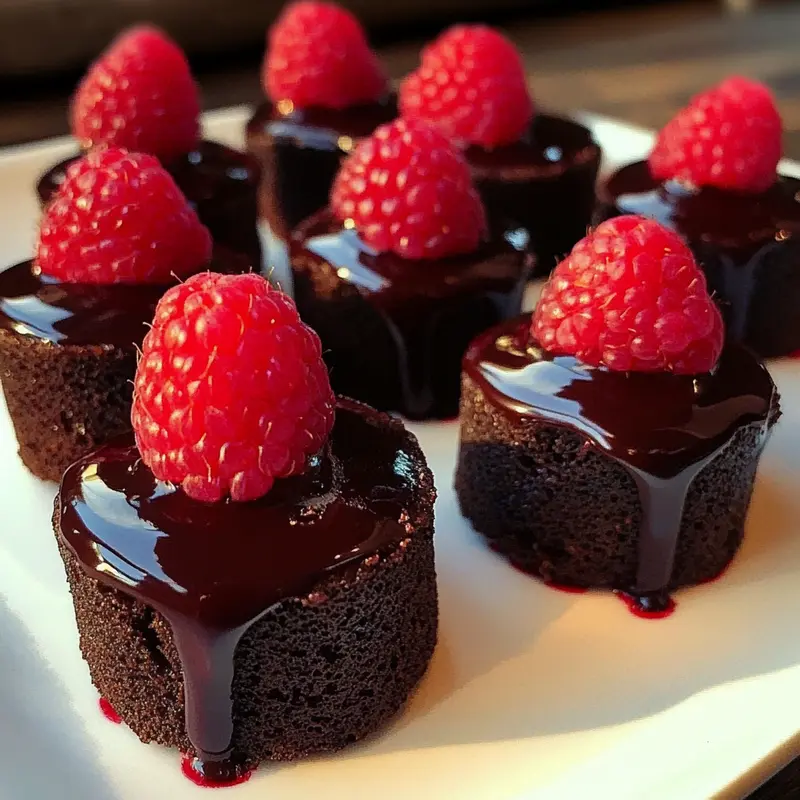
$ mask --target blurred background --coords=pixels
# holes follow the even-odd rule
[[[800,0],[784,0],[482,0],[340,0],[361,18],[395,79],[416,65],[420,45],[454,21],[485,21],[500,27],[521,47],[530,73],[534,95],[541,106],[557,110],[585,109],[651,127],[660,127],[693,93],[735,71],[767,82],[777,94],[787,129],[786,154],[800,159]],[[11,144],[65,133],[67,98],[88,63],[122,27],[146,19],[162,26],[187,49],[203,89],[206,108],[256,102],[261,96],[258,71],[263,52],[265,32],[284,0],[0,0],[0,144]]]

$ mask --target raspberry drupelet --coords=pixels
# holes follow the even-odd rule
[[[471,339],[485,328],[520,312],[523,287],[530,273],[531,257],[488,229],[484,210],[462,155],[442,133],[424,121],[400,119],[379,128],[359,144],[343,164],[333,184],[330,206],[299,225],[292,243],[292,267],[297,305],[302,318],[320,334],[335,390],[385,410],[394,410],[413,418],[448,418],[457,412],[460,360]]]
[[[764,357],[788,354],[800,348],[800,269],[800,181],[778,174],[778,164],[782,150],[782,123],[772,95],[765,85],[736,75],[697,95],[659,132],[648,159],[622,167],[600,187],[596,222],[621,214],[637,213],[658,221],[683,237],[692,251],[725,318],[728,336],[749,345]]]
[[[247,257],[212,244],[211,235],[172,178],[154,156],[111,147],[94,149],[68,167],[65,178],[43,215],[33,259],[0,272],[0,363],[5,397],[25,465],[40,478],[57,481],[71,462],[111,437],[129,428],[135,359],[159,298],[176,282],[212,265],[224,272],[247,272],[251,266]]]
[[[120,148],[154,156],[164,165],[212,235],[215,242],[248,257],[254,270],[261,268],[261,247],[256,228],[256,199],[260,170],[255,160],[227,146],[202,139],[200,118],[201,98],[185,55],[178,45],[157,28],[147,25],[139,25],[122,32],[90,67],[74,93],[70,108],[70,128],[84,153],[96,148]],[[41,204],[46,206],[66,178],[67,167],[77,158],[73,157],[54,166],[39,181],[37,187]]]
[[[375,731],[398,713],[427,668],[436,640],[438,614],[433,549],[433,479],[416,439],[396,420],[351,400],[333,398],[317,335],[300,321],[292,300],[271,287],[262,276],[201,273],[170,289],[158,304],[136,372],[133,429],[68,468],[62,480],[53,523],[72,591],[82,650],[96,687],[139,738],[182,750],[184,771],[193,780],[226,785],[244,780],[260,760],[286,760],[337,750]]]
[[[721,317],[689,249],[675,233],[649,219],[625,216],[606,222],[589,233],[555,269],[532,316],[506,322],[478,337],[465,355],[462,380],[461,437],[455,485],[462,511],[500,554],[546,582],[582,587],[604,587],[625,594],[632,609],[640,616],[662,617],[674,607],[669,593],[682,586],[703,582],[721,573],[739,548],[759,457],[780,412],[777,391],[764,365],[745,346],[725,343]]]
[[[548,273],[586,231],[594,202],[594,185],[601,154],[588,129],[575,122],[539,111],[530,94],[523,59],[511,41],[492,28],[482,25],[455,25],[422,50],[420,66],[405,78],[399,90],[400,110],[404,119],[428,121],[462,148],[487,211],[490,226],[499,233],[513,226],[525,229],[540,273]]]
[[[332,182],[343,158],[364,138],[370,136],[377,127],[397,117],[397,102],[379,58],[370,47],[360,23],[349,11],[333,3],[306,0],[287,4],[269,31],[261,78],[266,100],[257,108],[246,128],[247,147],[262,164],[265,171],[260,194],[260,217],[269,242],[269,266],[285,285],[291,285],[288,264],[288,244],[291,231],[303,220],[326,205]]]

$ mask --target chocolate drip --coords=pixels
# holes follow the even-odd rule
[[[390,252],[376,253],[362,242],[356,231],[342,228],[326,209],[299,228],[292,243],[292,264],[295,274],[295,294],[300,314],[320,334],[336,390],[382,408],[397,410],[412,418],[456,414],[461,357],[474,336],[499,321],[519,313],[532,258],[500,237],[469,254],[428,261],[408,260]],[[354,322],[352,316],[342,319],[330,317],[331,294],[340,302],[353,302],[363,321]],[[386,353],[366,352],[361,338],[369,326],[377,329],[370,347],[385,346]],[[392,380],[400,399],[378,396]],[[382,382],[375,371],[387,369],[388,364],[394,365],[392,375]],[[353,326],[348,334],[341,326]]]
[[[126,346],[141,342],[152,320],[157,302],[172,284],[88,284],[66,283],[36,272],[30,260],[0,271],[0,327],[24,335],[66,345],[89,345]],[[217,247],[208,269],[228,273],[247,272],[250,263],[244,256]]]
[[[215,243],[247,255],[251,267],[257,270],[261,267],[261,248],[257,230],[257,196],[260,174],[258,162],[250,156],[216,142],[202,140],[194,151],[164,164],[179,188],[194,207],[200,219],[211,231]],[[76,155],[57,164],[42,176],[36,186],[41,205],[46,205],[64,180],[67,168],[80,157]]]
[[[199,771],[219,781],[231,780],[244,769],[237,756],[232,691],[236,648],[242,636],[266,611],[286,598],[307,596],[319,582],[333,574],[352,579],[364,561],[405,537],[404,519],[413,512],[419,484],[417,461],[402,427],[379,426],[371,417],[377,414],[350,401],[341,400],[330,442],[305,475],[277,481],[272,491],[256,502],[203,504],[191,500],[179,489],[156,480],[140,459],[130,434],[69,468],[62,482],[60,535],[89,575],[159,611],[170,624],[184,672],[187,733],[200,758]]]
[[[775,387],[765,367],[741,346],[727,345],[713,374],[689,376],[660,373],[618,373],[602,367],[585,366],[572,357],[551,355],[529,342],[529,316],[509,322],[477,342],[465,358],[464,369],[496,407],[515,422],[536,418],[575,430],[629,473],[637,488],[643,512],[636,583],[626,589],[648,610],[661,610],[669,598],[665,592],[670,583],[686,495],[695,477],[725,449],[735,431],[749,425],[759,430],[762,448],[777,409]]]
[[[597,222],[621,214],[638,214],[655,220],[679,233],[686,239],[707,276],[710,289],[718,298],[725,317],[729,338],[753,345],[761,355],[779,355],[800,347],[800,326],[796,322],[795,310],[800,291],[800,180],[781,176],[769,189],[759,193],[745,193],[711,187],[691,188],[673,181],[662,182],[652,178],[647,162],[635,162],[615,172],[599,190],[600,203],[596,215]]]

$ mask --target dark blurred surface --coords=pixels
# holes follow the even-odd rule
[[[522,49],[530,72],[535,96],[541,105],[560,110],[583,109],[618,117],[649,127],[659,127],[695,92],[735,71],[766,81],[777,93],[787,130],[786,154],[800,159],[800,2],[756,3],[750,13],[733,13],[722,0],[702,2],[652,2],[644,4],[593,2],[548,2],[532,0],[468,0],[453,11],[453,0],[416,0],[399,13],[406,22],[389,25],[370,0],[357,0],[374,22],[372,36],[394,77],[400,77],[417,64],[419,46],[454,19],[486,19],[503,27]],[[0,145],[65,133],[67,100],[83,67],[45,76],[0,78]],[[193,64],[204,91],[205,105],[210,108],[257,101],[261,96],[258,71],[263,52],[265,23],[253,24],[247,38],[233,50],[193,56]],[[130,19],[146,19],[149,0],[129,5],[137,13]],[[184,12],[200,20],[203,2]],[[165,26],[175,34],[177,22]],[[190,43],[189,32],[180,39]]]

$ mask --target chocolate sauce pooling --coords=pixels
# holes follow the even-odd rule
[[[36,272],[30,260],[0,271],[0,327],[24,335],[66,345],[88,345],[127,346],[142,341],[146,332],[146,325],[152,322],[157,303],[171,285],[147,284],[88,284],[66,283]],[[249,261],[243,255],[216,248],[208,268],[213,271],[233,273],[248,271]]]
[[[243,767],[232,747],[234,737],[231,693],[235,647],[246,630],[274,605],[287,598],[306,595],[329,576],[353,577],[364,559],[393,546],[407,535],[402,519],[414,509],[419,488],[419,462],[402,427],[389,426],[376,412],[347,400],[339,400],[335,425],[328,443],[302,476],[279,480],[265,497],[249,503],[224,502],[205,504],[189,499],[180,489],[157,480],[141,460],[130,433],[71,466],[63,477],[59,499],[61,536],[89,575],[159,611],[169,622],[182,663],[185,684],[187,733],[202,763],[203,773],[227,781]]]
[[[413,418],[456,415],[458,405],[460,361],[470,340],[481,331],[520,312],[522,295],[531,267],[531,257],[500,237],[481,245],[476,252],[434,260],[409,260],[391,252],[376,253],[362,241],[355,230],[344,229],[326,209],[299,227],[292,242],[292,262],[295,269],[295,297],[301,316],[320,333],[336,390],[389,410],[395,410]],[[391,351],[378,352],[379,344],[362,342],[363,353],[386,364],[395,362],[400,398],[380,400],[370,392],[375,373],[363,369],[338,345],[342,325],[348,325],[349,318],[331,319],[329,306],[337,302],[320,295],[319,286],[329,280],[351,294],[358,293],[381,318]]]
[[[670,581],[685,498],[693,478],[723,450],[737,430],[750,424],[760,430],[765,445],[776,402],[776,389],[765,367],[745,347],[729,343],[713,373],[696,376],[676,375],[668,373],[625,373],[584,365],[571,356],[552,356],[531,343],[529,334],[530,316],[510,321],[478,340],[465,357],[464,368],[493,405],[515,422],[530,416],[573,429],[629,472],[637,487],[643,511],[636,585],[629,590],[649,610],[660,610],[669,599],[665,591]]]
[[[622,214],[638,214],[655,220],[681,234],[688,242],[707,276],[710,289],[720,298],[730,337],[752,344],[762,355],[777,355],[800,346],[800,322],[787,321],[786,330],[778,330],[776,318],[789,313],[793,320],[797,317],[795,300],[800,301],[800,180],[781,176],[769,189],[759,193],[746,193],[712,187],[692,188],[673,181],[662,182],[652,177],[647,162],[641,161],[625,166],[611,176],[599,192],[601,203],[597,213],[598,221]],[[777,289],[777,297],[767,285],[771,282]]]
[[[202,222],[209,228],[216,243],[248,255],[255,270],[261,267],[261,245],[258,237],[256,208],[260,169],[256,160],[244,153],[212,141],[201,141],[194,150],[165,164],[165,167],[194,208]],[[37,185],[37,191],[42,205],[46,204],[64,180],[67,168],[80,156],[74,156],[59,163],[43,175]]]

